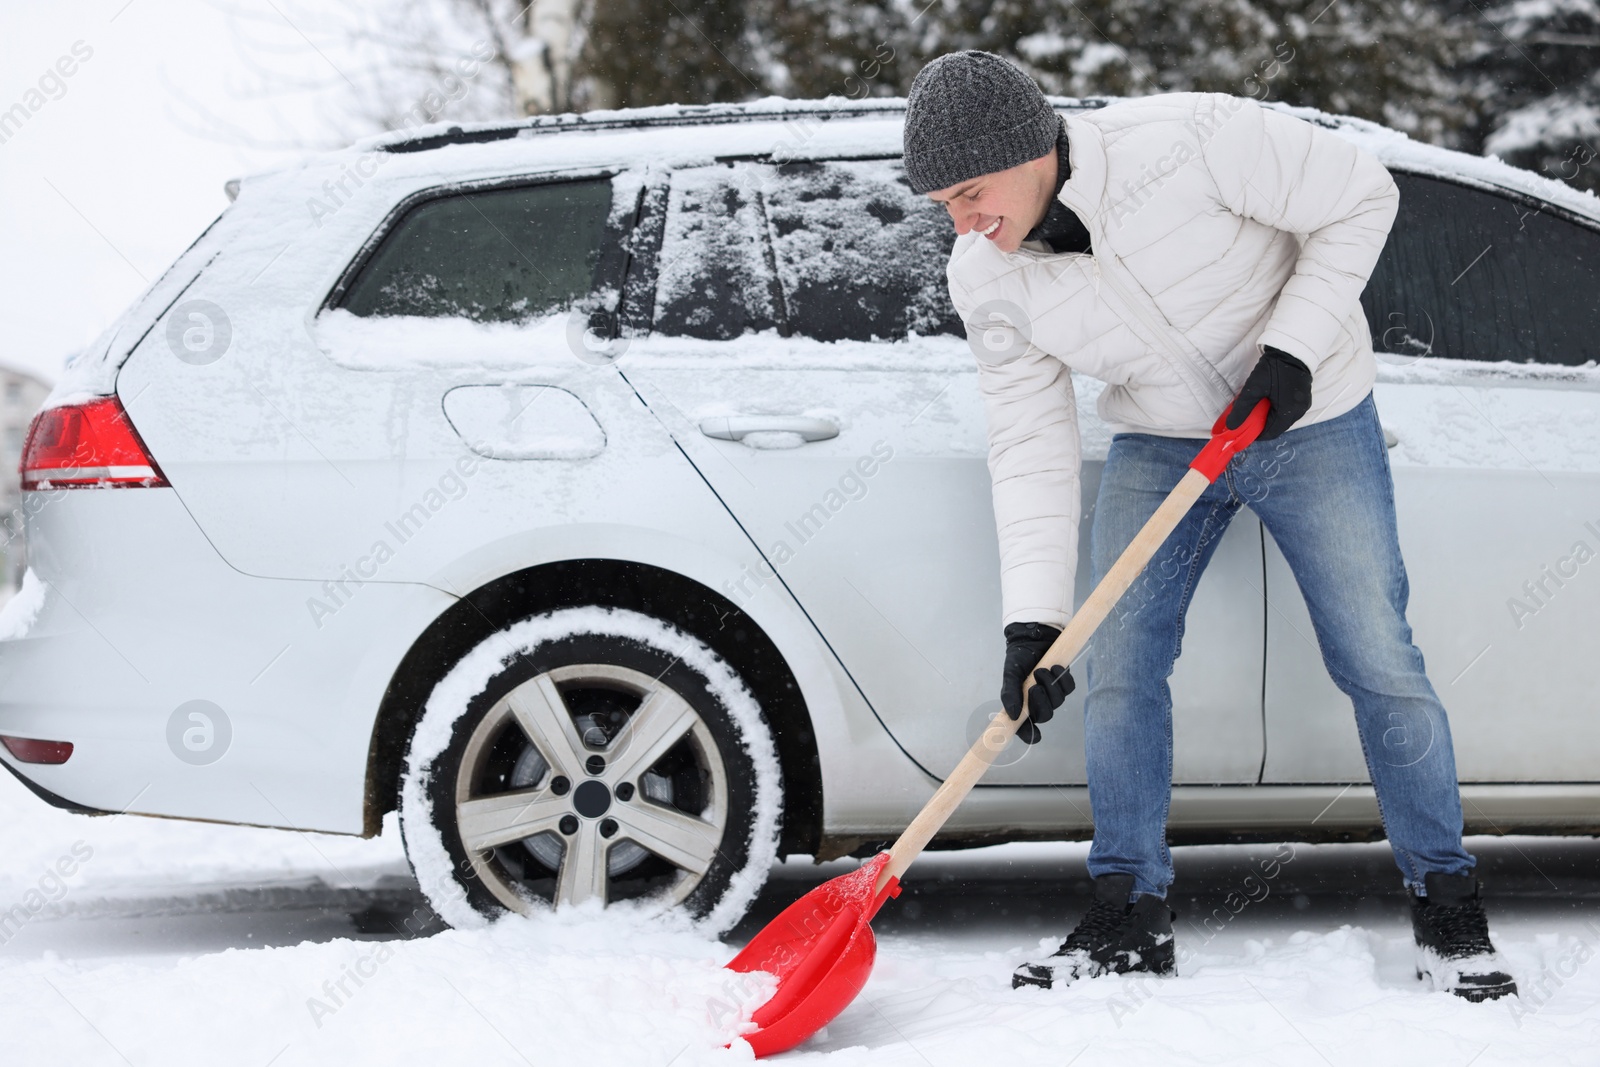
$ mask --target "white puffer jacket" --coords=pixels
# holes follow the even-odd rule
[[[1398,188],[1379,160],[1329,131],[1242,98],[1221,94],[1174,93],[1133,100],[1065,118],[1071,168],[1059,198],[1083,220],[1091,236],[1093,254],[1049,254],[1035,241],[1008,255],[974,232],[957,238],[947,270],[951,295],[978,359],[1001,557],[1004,622],[1041,621],[1062,627],[1072,614],[1080,506],[1078,429],[1070,369],[1106,381],[1098,412],[1113,430],[1205,438],[1268,344],[1295,356],[1314,371],[1312,405],[1299,427],[1350,411],[1371,390],[1376,369],[1369,330],[1359,299],[1398,209]]]

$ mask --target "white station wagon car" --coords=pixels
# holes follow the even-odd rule
[[[994,714],[1002,652],[997,550],[974,360],[947,298],[943,266],[954,235],[942,208],[909,192],[898,163],[902,102],[769,102],[603,113],[393,135],[244,180],[224,213],[69,371],[33,424],[22,461],[31,563],[22,590],[0,617],[0,760],[43,799],[61,806],[372,836],[397,807],[408,852],[431,902],[453,924],[564,902],[660,897],[726,928],[746,910],[775,856],[861,854],[900,831]],[[1427,147],[1374,124],[1289,109],[1370,149],[1393,171],[1403,196],[1398,220],[1363,299],[1381,356],[1377,401],[1389,437],[1416,637],[1451,716],[1469,832],[1600,833],[1600,200],[1503,164]],[[1272,540],[1247,512],[1232,524],[1194,601],[1176,676],[1173,842],[1373,839],[1382,833],[1348,701],[1327,678],[1297,586]],[[943,846],[1090,835],[1078,693],[1034,748],[1015,742],[943,831]],[[1087,513],[1109,441],[1091,380],[1078,381]],[[1064,112],[1107,101],[1055,100]]]

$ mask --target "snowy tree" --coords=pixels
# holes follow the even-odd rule
[[[924,63],[948,51],[975,47],[1006,56],[1032,74],[1048,92],[1076,96],[1130,96],[1181,90],[1224,91],[1369,118],[1431,143],[1499,154],[1515,163],[1594,189],[1600,177],[1600,0],[1521,0],[1481,9],[1477,0],[1080,0],[709,0],[367,0],[334,6],[279,0],[273,10],[238,9],[248,69],[270,84],[273,56],[315,49],[311,71],[278,78],[281,87],[334,94],[339,103],[328,109],[337,139],[438,121],[493,120],[566,110],[743,100],[774,94],[800,98],[904,95]]]
[[[958,48],[980,48],[1007,56],[1029,71],[1048,91],[1076,96],[1145,94],[1166,91],[1219,91],[1290,102],[1372,119],[1434,143],[1452,143],[1471,115],[1450,72],[1472,46],[1472,29],[1447,20],[1436,6],[1421,0],[1337,0],[1320,7],[1277,0],[1228,0],[1222,3],[1159,3],[1154,0],[1091,0],[1065,5],[1048,0],[938,0],[918,37],[913,73],[926,57]]]
[[[704,102],[776,93],[800,97],[904,94],[925,62],[948,51],[974,47],[1006,56],[1034,75],[1048,92],[1077,96],[1132,95],[1184,90],[1222,91],[1292,102],[1370,118],[1432,142],[1453,144],[1476,116],[1452,72],[1476,42],[1472,26],[1450,20],[1428,0],[1336,0],[1319,8],[1281,0],[1232,0],[1224,4],[1146,0],[1094,0],[1064,5],[1054,0],[856,0],[755,0],[738,6],[715,0],[660,5],[639,0],[608,0],[589,25],[584,66],[623,88],[620,103]]]
[[[617,87],[616,104],[636,106],[673,102],[704,103],[779,95],[801,98],[833,96],[855,97],[904,93],[918,67],[895,63],[907,23],[916,15],[908,5],[877,0],[751,0],[742,4],[721,0],[677,0],[665,5],[656,0],[596,0],[586,31],[582,68],[586,75]]]
[[[403,130],[438,121],[481,121],[572,110],[606,98],[608,89],[591,73],[579,85],[574,66],[583,46],[584,0],[371,0],[333,5],[314,4],[309,0],[279,0],[265,8],[213,0],[232,17],[240,73],[231,89],[235,96],[265,98],[314,97],[329,126],[327,145],[342,144],[377,130]],[[172,87],[189,120],[200,132],[236,142],[309,146],[303,131],[281,128],[277,142],[259,132],[235,130],[212,102],[191,99]]]
[[[1485,10],[1480,45],[1467,64],[1483,112],[1478,149],[1581,188],[1600,191],[1600,0],[1520,0]]]
[[[585,46],[581,54],[582,73],[608,88],[599,98],[580,102],[602,106],[643,106],[670,102],[703,103],[749,99],[767,93],[761,74],[753,68],[745,5],[724,0],[594,0],[586,19]]]

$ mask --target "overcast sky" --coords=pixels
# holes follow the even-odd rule
[[[0,4],[0,117],[11,110],[12,121],[0,127],[0,360],[56,380],[67,355],[91,342],[225,207],[224,181],[301,154],[197,135],[207,122],[184,103],[185,97],[201,101],[216,114],[267,141],[319,142],[328,137],[309,98],[250,100],[235,33],[222,9],[203,0],[3,0]],[[316,79],[315,64],[327,66],[308,45],[302,55],[286,54],[280,62]],[[238,6],[277,18],[270,0],[238,0]],[[17,103],[30,112],[17,127]],[[283,27],[286,38],[299,40],[293,27]]]

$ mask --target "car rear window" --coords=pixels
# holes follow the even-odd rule
[[[1577,365],[1600,356],[1600,232],[1518,200],[1439,179],[1395,172],[1402,200],[1385,248],[1361,298],[1377,351],[1402,356],[1428,356],[1467,360],[1532,362]]]
[[[520,321],[567,308],[591,291],[612,197],[610,179],[596,179],[479,190],[429,199],[409,209],[389,231],[357,273],[338,305],[358,316],[462,317],[485,322]]]

